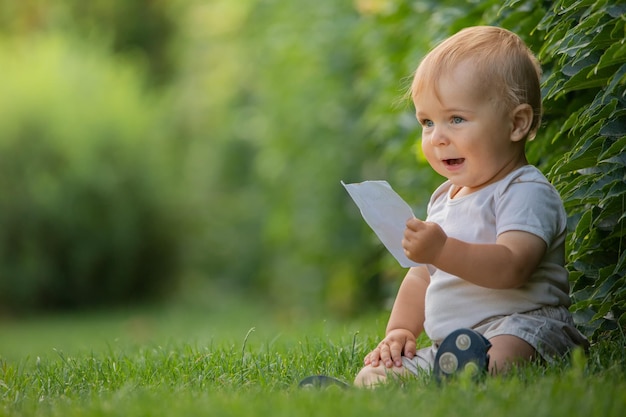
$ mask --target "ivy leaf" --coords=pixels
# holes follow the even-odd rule
[[[626,13],[626,4],[620,4],[618,5],[614,5],[610,6],[607,8],[607,12],[611,17],[616,18],[623,18],[623,17]]]
[[[585,67],[579,71],[563,84],[562,88],[564,93],[581,90],[606,86],[608,78],[615,73],[609,68],[604,68],[598,71],[595,71],[595,67],[589,70],[590,67]]]
[[[605,95],[610,95],[614,93],[614,92],[619,94],[617,86],[622,85],[626,82],[626,63],[620,67],[611,78],[605,91]],[[622,88],[621,93],[621,97],[626,96],[626,90]],[[621,61],[626,61],[626,57],[625,55]]]
[[[605,50],[603,54],[599,60],[596,67],[598,70],[603,68],[624,62],[626,54],[626,44],[623,40],[620,42],[615,43]]]
[[[600,155],[599,159],[602,161],[613,156],[618,155],[626,151],[626,136],[619,139],[612,144],[609,148]]]
[[[601,136],[610,137],[619,137],[626,136],[626,118],[615,119],[610,121],[601,128],[599,132]]]
[[[571,63],[566,65],[561,69],[562,73],[570,77],[574,76],[583,70],[591,68],[595,66],[597,69],[597,63],[599,58],[599,54],[591,54],[581,59],[572,61]]]

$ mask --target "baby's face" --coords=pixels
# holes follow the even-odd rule
[[[496,95],[487,88],[481,88],[475,80],[471,63],[462,63],[450,72],[441,76],[436,88],[428,88],[414,98],[417,118],[422,127],[422,147],[427,160],[434,170],[462,189],[462,195],[473,192],[503,178],[509,173],[526,163],[522,144],[511,139],[513,124],[511,113],[505,109]]]

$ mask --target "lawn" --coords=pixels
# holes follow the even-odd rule
[[[623,416],[626,409],[626,382],[623,345],[605,344],[595,345],[587,356],[578,355],[572,363],[547,368],[535,364],[505,378],[490,378],[480,382],[461,380],[439,385],[427,378],[393,383],[375,390],[341,389],[301,390],[296,383],[307,374],[325,373],[350,381],[358,370],[364,353],[374,344],[384,328],[386,317],[384,312],[346,321],[295,313],[277,314],[229,299],[218,306],[191,306],[181,303],[165,308],[145,308],[42,317],[0,322],[0,415],[73,416],[310,416],[353,416],[395,414],[449,416]]]

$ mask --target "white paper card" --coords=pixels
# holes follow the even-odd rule
[[[402,266],[406,268],[420,265],[406,257],[401,244],[407,220],[414,217],[412,210],[408,204],[396,193],[386,181],[367,181],[359,183],[347,184],[341,182],[360,210],[363,217],[384,245]]]

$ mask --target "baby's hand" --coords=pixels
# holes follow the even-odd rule
[[[411,331],[404,329],[395,329],[388,332],[386,336],[375,349],[365,356],[364,363],[375,367],[382,363],[385,367],[390,368],[394,366],[398,367],[402,366],[402,357],[403,355],[409,358],[413,358],[416,351],[416,338]]]
[[[408,258],[416,262],[426,264],[433,264],[439,256],[447,240],[447,236],[443,230],[437,223],[427,222],[414,218],[407,221],[402,244],[405,253]]]

